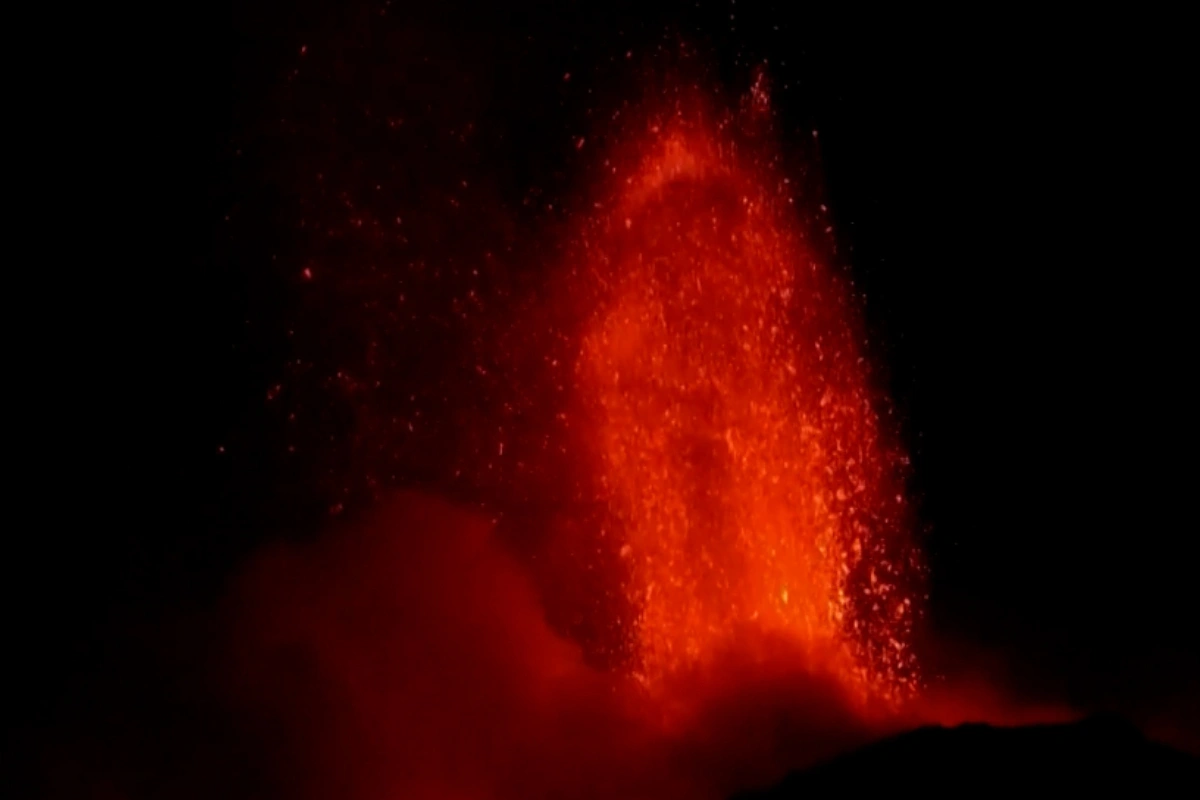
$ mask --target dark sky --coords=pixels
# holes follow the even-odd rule
[[[520,259],[556,236],[566,218],[542,208],[570,194],[574,137],[588,134],[591,115],[619,104],[659,45],[684,38],[710,66],[713,85],[735,97],[756,65],[769,64],[785,147],[818,164],[843,262],[864,294],[871,342],[913,458],[913,491],[932,568],[933,629],[959,643],[1005,653],[1025,684],[1131,712],[1178,704],[1197,672],[1191,486],[1195,417],[1191,402],[1190,249],[1183,246],[1194,203],[1184,166],[1182,59],[1168,21],[893,15],[836,19],[781,3],[548,3],[413,11],[401,3],[254,3],[178,18],[172,39],[135,43],[83,93],[105,109],[88,154],[104,227],[105,299],[61,358],[90,365],[88,412],[67,415],[43,475],[52,499],[19,569],[28,585],[15,629],[33,720],[81,716],[102,675],[144,663],[145,629],[210,605],[243,557],[263,542],[317,531],[337,505],[350,512],[366,501],[364,462],[381,485],[442,485],[444,438],[457,435],[432,400],[453,389],[467,342],[463,332],[385,320],[394,400],[427,410],[428,438],[382,465],[353,437],[355,388],[331,389],[326,379],[361,349],[362,317],[347,325],[345,309],[380,291],[408,291],[432,317],[454,306],[462,283],[399,272],[436,258],[459,264],[492,245],[514,254],[484,288],[500,298],[540,279]],[[360,216],[408,216],[409,242],[362,239],[347,227]],[[302,271],[345,260],[362,266],[330,293],[307,293]],[[311,413],[299,434],[265,398],[277,383],[289,386],[281,402]],[[466,178],[462,214],[450,218],[431,209]],[[313,229],[334,226],[347,234],[321,237]]]

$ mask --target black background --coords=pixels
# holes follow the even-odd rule
[[[483,9],[458,3],[423,9],[367,4],[257,3],[179,15],[123,48],[107,47],[77,88],[93,137],[77,145],[79,206],[91,208],[84,280],[67,291],[52,278],[46,293],[70,334],[55,339],[52,374],[40,383],[55,400],[22,481],[46,500],[15,536],[12,648],[25,688],[13,717],[46,735],[114,723],[107,694],[116,685],[167,683],[188,656],[161,657],[170,620],[207,609],[244,556],[265,540],[309,534],[329,519],[318,473],[353,469],[353,455],[332,448],[296,461],[282,455],[289,439],[262,400],[298,347],[285,331],[334,312],[308,308],[294,276],[309,261],[294,225],[293,172],[314,164],[353,175],[353,152],[382,164],[365,123],[326,128],[302,116],[324,105],[406,115],[412,142],[435,142],[400,182],[414,193],[395,201],[413,208],[464,165],[513,214],[508,237],[554,228],[553,215],[521,211],[533,186],[551,199],[570,190],[572,138],[586,131],[589,110],[618,102],[640,73],[618,65],[625,51],[650,56],[668,33],[694,43],[727,93],[742,91],[752,66],[768,61],[785,140],[819,130],[819,159],[842,258],[864,294],[873,348],[900,416],[932,575],[932,624],[945,639],[1003,654],[1024,686],[1138,716],[1193,704],[1197,661],[1191,487],[1195,417],[1188,391],[1192,366],[1189,228],[1194,207],[1178,23],[1165,19],[1052,19],[1042,15],[832,16],[786,4],[525,4]],[[481,130],[466,166],[440,132],[464,119]],[[434,55],[440,71],[422,76],[403,46]],[[431,481],[413,460],[393,483]],[[345,426],[334,414],[309,433],[314,440]],[[563,92],[565,72],[596,90]],[[126,706],[119,724],[151,726]],[[449,76],[463,76],[476,90],[457,92]],[[416,355],[404,375],[422,375]]]

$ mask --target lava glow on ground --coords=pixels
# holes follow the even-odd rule
[[[912,540],[903,489],[905,462],[879,412],[883,401],[871,387],[854,298],[844,280],[810,248],[802,204],[776,156],[765,84],[760,80],[737,113],[719,114],[698,91],[680,89],[634,123],[628,112],[582,219],[577,218],[548,288],[475,345],[499,354],[479,374],[520,386],[502,438],[463,456],[462,469],[492,470],[482,448],[521,466],[499,481],[503,493],[569,509],[538,545],[515,557],[486,517],[433,499],[403,494],[366,525],[306,546],[270,550],[249,570],[236,606],[239,656],[231,684],[241,706],[259,709],[262,735],[287,753],[277,778],[290,795],[365,797],[723,797],[908,724],[922,677],[913,643],[924,596],[922,562]],[[506,377],[505,360],[548,363],[560,370],[552,381]]]

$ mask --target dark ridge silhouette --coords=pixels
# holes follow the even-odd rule
[[[1000,728],[977,724],[948,728],[923,728],[874,743],[804,771],[793,773],[772,788],[738,794],[733,800],[776,800],[817,796],[835,792],[843,797],[868,789],[961,795],[1003,789],[1037,793],[1048,788],[1076,791],[1081,790],[1136,791],[1139,796],[1196,796],[1200,788],[1200,758],[1147,739],[1134,726],[1116,717],[1096,717],[1072,724]]]

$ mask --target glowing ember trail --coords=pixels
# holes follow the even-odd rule
[[[628,599],[637,616],[629,635],[640,675],[651,687],[757,634],[786,638],[839,678],[851,695],[864,702],[902,697],[918,680],[911,639],[920,569],[906,532],[899,455],[887,446],[860,352],[854,307],[836,278],[811,253],[766,143],[734,139],[733,124],[714,125],[700,112],[678,111],[653,123],[630,176],[582,236],[586,276],[602,289],[599,310],[587,323],[576,368],[579,391],[594,416],[600,489],[618,522],[620,554],[628,572]],[[763,112],[762,88],[757,86],[745,124]]]

